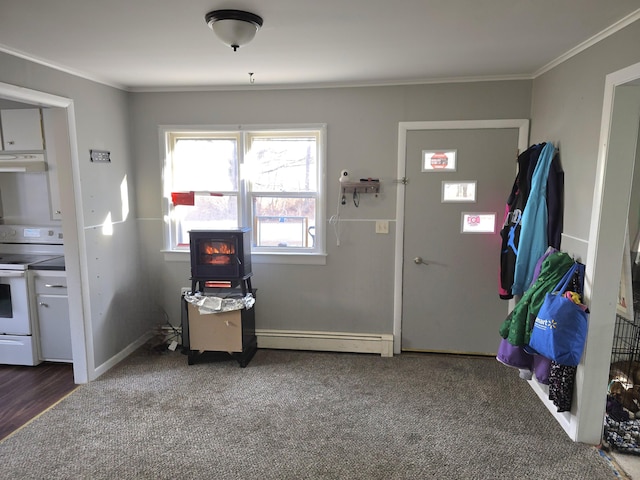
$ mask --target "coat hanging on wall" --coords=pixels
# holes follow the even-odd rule
[[[533,270],[537,261],[549,246],[559,250],[563,223],[563,205],[564,175],[560,163],[559,155],[551,143],[539,143],[531,146],[518,157],[518,172],[511,193],[508,198],[505,210],[505,218],[501,232],[502,242],[500,257],[499,296],[504,299],[509,299],[516,295],[521,295],[530,285],[533,279]]]

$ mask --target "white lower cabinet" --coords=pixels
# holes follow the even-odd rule
[[[37,316],[39,342],[40,346],[40,359],[44,361],[72,362],[71,337],[66,279],[66,275],[51,275],[52,271],[45,274],[35,273],[35,289],[36,295],[35,299]]]

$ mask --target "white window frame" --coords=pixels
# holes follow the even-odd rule
[[[262,247],[252,249],[252,263],[326,264],[326,128],[326,124],[294,124],[290,125],[207,125],[202,126],[166,125],[159,127],[162,175],[163,251],[166,261],[182,261],[189,260],[189,248],[175,248],[174,229],[175,225],[172,220],[171,187],[171,134],[192,135],[239,134],[238,150],[239,186],[238,194],[239,222],[245,226],[253,227],[252,201],[254,195],[263,196],[261,192],[252,192],[249,183],[243,175],[248,136],[255,134],[274,134],[290,132],[295,135],[305,132],[318,132],[316,169],[317,187],[316,193],[315,248],[302,248],[288,247],[270,248]]]

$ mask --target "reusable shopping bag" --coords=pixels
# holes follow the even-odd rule
[[[546,294],[544,302],[538,313],[532,329],[529,346],[539,354],[561,365],[570,366],[576,366],[580,361],[584,348],[588,328],[586,307],[580,305],[563,295],[569,283],[576,273],[582,276],[584,266],[574,262],[574,264],[551,292]]]

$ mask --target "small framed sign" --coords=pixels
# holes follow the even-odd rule
[[[441,202],[444,203],[452,202],[467,203],[476,203],[476,181],[442,181],[442,195]]]
[[[496,214],[492,212],[491,213],[481,212],[463,212],[461,216],[462,223],[461,228],[461,233],[495,233],[495,224]]]
[[[457,150],[451,149],[444,149],[440,150],[422,150],[422,172],[456,172]]]
[[[110,151],[106,151],[100,150],[90,149],[90,161],[92,162],[105,163],[110,163],[111,161],[110,155]]]

